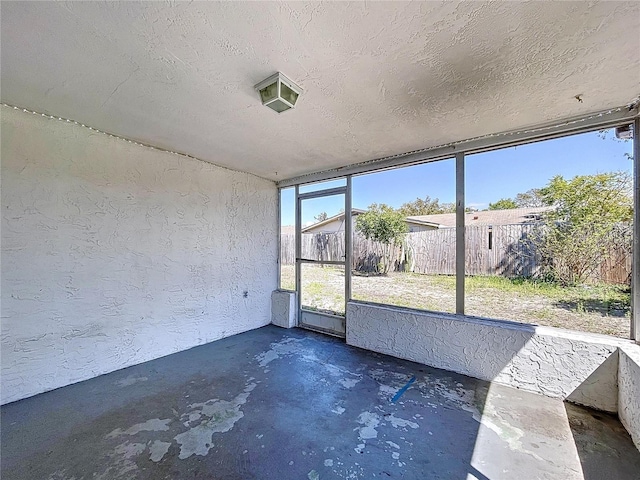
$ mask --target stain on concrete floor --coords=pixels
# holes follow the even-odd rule
[[[285,330],[269,326],[20,401],[2,407],[2,479],[65,480],[98,479],[366,479],[372,478],[435,479],[638,479],[640,455],[615,417],[514,389],[349,347],[339,340],[300,330]]]

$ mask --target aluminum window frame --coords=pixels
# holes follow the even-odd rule
[[[638,105],[621,107],[583,117],[572,119],[553,125],[548,125],[521,131],[503,133],[434,148],[352,165],[345,167],[287,179],[277,183],[280,202],[282,188],[295,187],[296,198],[306,194],[299,194],[299,186],[340,178],[347,178],[345,201],[345,302],[353,301],[351,294],[352,233],[351,222],[352,196],[352,177],[377,172],[455,158],[456,166],[456,315],[464,316],[465,286],[465,234],[464,229],[465,193],[465,156],[473,154],[487,152],[607,129],[633,124],[633,237],[631,293],[630,339],[640,344],[640,208],[640,113]],[[299,272],[296,266],[296,291],[299,295]],[[278,261],[280,264],[280,247],[278,247]],[[487,319],[500,323],[501,319]],[[339,187],[328,191],[345,189]]]

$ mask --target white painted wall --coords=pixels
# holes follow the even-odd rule
[[[271,292],[276,288],[276,221],[277,191],[273,182],[190,159],[135,145],[75,125],[2,107],[2,258],[1,327],[2,399],[5,403],[268,324]]]
[[[640,450],[640,345],[628,345],[620,348],[619,353],[619,418],[631,436],[638,450]]]
[[[469,318],[354,302],[347,304],[347,344],[452,371],[553,397],[565,399],[605,411],[614,412],[618,411],[618,347],[631,342],[602,336],[568,331],[547,327],[537,327],[506,322]]]

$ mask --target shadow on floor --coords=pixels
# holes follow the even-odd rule
[[[596,411],[566,402],[565,407],[568,420],[580,461],[585,480],[599,480],[613,478],[640,478],[640,453],[635,447],[628,433],[621,424],[616,415]]]
[[[603,316],[606,316],[619,318],[628,317],[630,312],[630,306],[621,302],[609,301],[604,301],[599,298],[588,298],[574,301],[558,301],[553,303],[553,306],[559,308],[573,312],[597,313]]]

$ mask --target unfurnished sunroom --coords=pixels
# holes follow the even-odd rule
[[[2,477],[7,479],[308,478],[584,479],[637,477],[640,466],[640,250],[638,246],[640,58],[640,5],[636,2],[6,2],[0,3],[2,221],[1,324]]]

